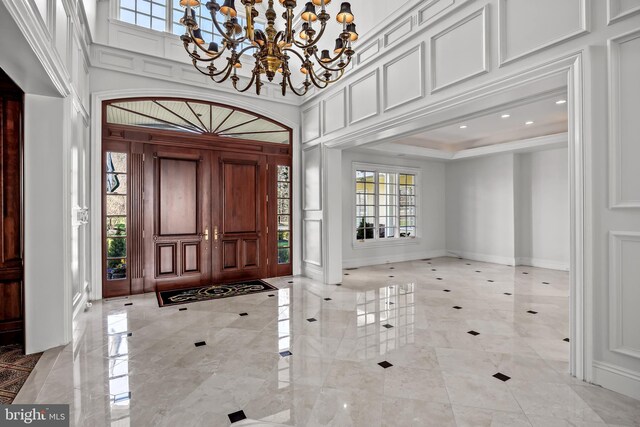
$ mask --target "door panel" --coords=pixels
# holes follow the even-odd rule
[[[244,280],[265,277],[267,264],[266,251],[266,164],[265,156],[215,152],[213,161],[212,200],[212,222],[214,226],[213,271],[214,280],[220,282],[235,280]]]
[[[159,178],[159,197],[160,231],[159,235],[190,235],[195,236],[198,232],[197,222],[198,218],[198,191],[197,178],[199,159],[189,160],[169,158],[158,158]]]
[[[153,160],[145,162],[145,217],[145,242],[147,249],[145,276],[145,291],[150,291],[194,286],[210,283],[211,266],[208,233],[210,226],[209,211],[211,166],[209,153],[203,150],[175,149],[149,145],[145,149],[145,158]]]

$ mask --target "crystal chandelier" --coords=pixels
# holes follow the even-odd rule
[[[181,6],[185,8],[185,15],[180,21],[186,28],[186,34],[180,37],[196,69],[219,84],[230,78],[234,88],[243,93],[255,85],[257,95],[261,92],[263,74],[271,82],[280,74],[282,94],[286,96],[287,88],[300,97],[305,95],[312,86],[323,89],[342,77],[354,54],[352,45],[358,38],[350,3],[343,2],[335,20],[342,25],[342,30],[335,42],[335,51],[323,50],[319,54],[318,43],[322,39],[330,17],[325,8],[332,0],[312,0],[306,4],[301,14],[302,28],[296,39],[296,32],[293,27],[295,0],[278,0],[286,10],[282,16],[285,22],[283,30],[276,30],[276,13],[273,0],[268,0],[268,7],[265,13],[266,22],[265,31],[255,29],[255,19],[260,15],[254,6],[263,0],[241,0],[246,12],[246,28],[239,26],[235,0],[224,0],[222,7],[214,0],[207,2],[204,7],[209,10],[215,28],[222,37],[222,47],[212,40],[207,46],[197,22],[195,9],[201,5],[200,0],[180,0]],[[242,67],[243,55],[252,53],[255,63],[250,81],[245,87],[240,87],[237,69]],[[294,63],[299,62],[299,70],[304,76],[303,84],[296,89],[291,78],[292,58]],[[217,68],[214,63],[218,59],[226,62],[223,68]],[[225,17],[225,23],[218,22],[218,12]]]

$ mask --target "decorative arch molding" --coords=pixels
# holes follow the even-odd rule
[[[140,89],[128,89],[94,92],[91,97],[91,209],[90,213],[91,229],[90,239],[91,255],[91,273],[90,300],[102,299],[101,248],[102,240],[100,224],[101,224],[101,174],[92,172],[101,170],[101,151],[104,117],[103,104],[117,100],[122,101],[138,99],[171,98],[192,100],[196,102],[210,103],[249,112],[253,114],[270,120],[288,128],[290,132],[290,146],[292,154],[292,164],[295,171],[299,170],[300,164],[300,126],[297,114],[293,120],[291,116],[287,116],[278,111],[270,110],[258,104],[253,104],[239,98],[219,93],[212,94],[190,89],[144,88]],[[294,221],[293,225],[294,248],[299,247],[300,243],[300,225]],[[294,249],[293,274],[300,274],[299,250]],[[299,180],[293,180],[294,208],[300,204],[299,199],[294,196],[300,193]]]

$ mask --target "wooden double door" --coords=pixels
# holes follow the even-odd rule
[[[267,236],[267,156],[261,155],[198,149],[181,149],[148,145],[144,149],[144,243],[144,292],[266,277],[268,257]]]

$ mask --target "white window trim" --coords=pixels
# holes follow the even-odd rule
[[[421,169],[413,167],[357,162],[352,163],[351,189],[352,211],[350,220],[351,224],[352,247],[355,249],[360,249],[376,247],[399,246],[417,244],[421,243],[421,231],[422,227],[420,225],[422,208],[421,210]],[[357,170],[375,171],[376,177],[379,172],[386,173],[402,173],[415,175],[416,219],[416,236],[410,237],[398,237],[379,239],[378,233],[374,233],[374,239],[368,240],[360,240],[356,239],[356,228],[355,224],[357,200],[357,195],[355,186]],[[376,200],[376,218],[378,218],[378,200]],[[376,188],[376,194],[378,194],[378,188]]]

